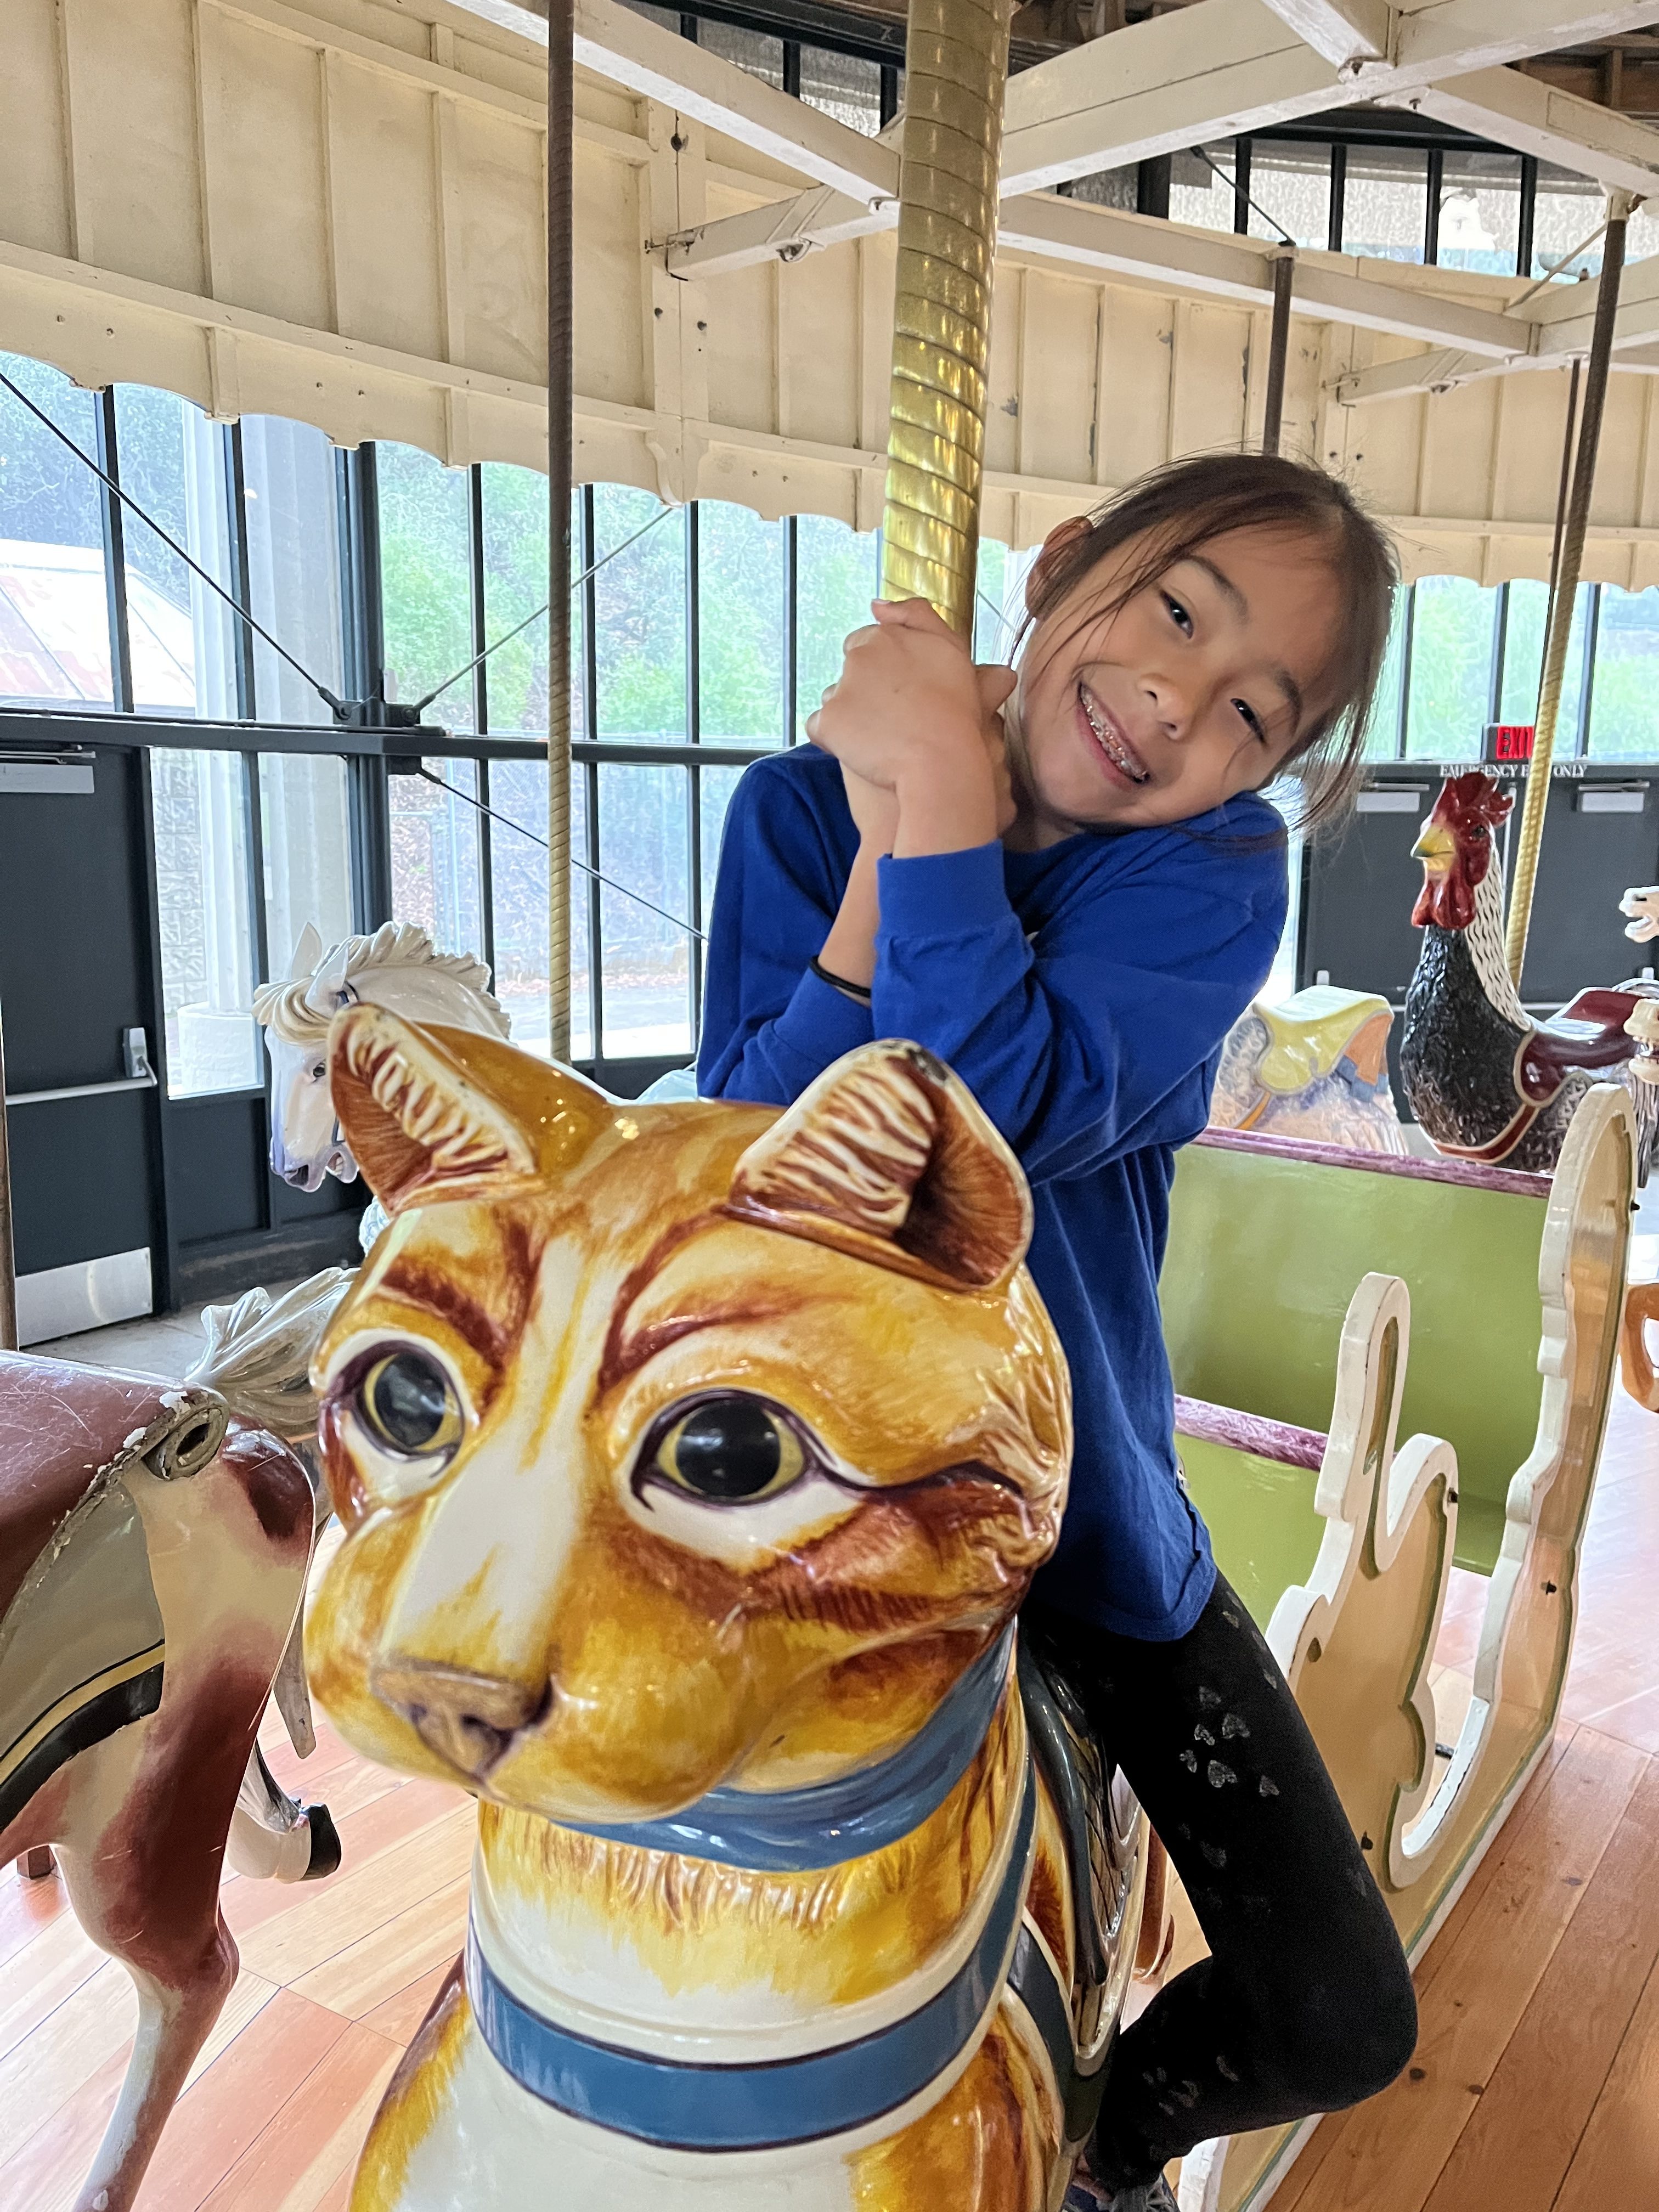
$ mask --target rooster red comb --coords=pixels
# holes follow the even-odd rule
[[[1425,882],[1411,917],[1415,926],[1435,925],[1451,931],[1467,929],[1474,916],[1476,889],[1488,872],[1492,855],[1491,831],[1504,823],[1513,809],[1513,798],[1477,769],[1446,779],[1413,853],[1424,863]]]

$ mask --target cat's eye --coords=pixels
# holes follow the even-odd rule
[[[434,1359],[413,1349],[404,1349],[375,1359],[365,1373],[357,1390],[357,1408],[370,1435],[387,1449],[405,1457],[428,1459],[451,1452],[462,1434],[462,1415],[457,1392],[447,1374]]]
[[[763,1401],[740,1393],[704,1399],[672,1424],[657,1446],[649,1468],[678,1488],[711,1503],[747,1503],[767,1498],[791,1486],[805,1470],[807,1456],[793,1427]]]

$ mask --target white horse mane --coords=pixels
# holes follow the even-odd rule
[[[304,1047],[325,1038],[344,984],[368,970],[404,968],[435,971],[477,996],[490,1023],[505,1039],[510,1033],[510,1018],[489,989],[490,972],[486,965],[471,954],[437,951],[426,931],[415,924],[387,923],[368,936],[353,936],[330,950],[310,971],[260,987],[254,994],[253,1009],[257,1019],[281,1042]],[[320,981],[327,985],[320,1006],[314,996]]]

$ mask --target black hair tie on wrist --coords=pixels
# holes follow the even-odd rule
[[[823,982],[860,1006],[869,1006],[873,1002],[871,989],[835,975],[825,968],[815,956],[810,962],[811,971]]]

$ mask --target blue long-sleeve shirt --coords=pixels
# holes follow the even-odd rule
[[[1169,828],[1078,834],[1040,853],[1007,853],[997,843],[959,853],[881,862],[876,967],[868,1009],[822,981],[810,969],[838,908],[859,843],[836,760],[805,746],[750,768],[726,817],[713,910],[698,1085],[702,1095],[787,1104],[844,1053],[878,1037],[910,1038],[955,1069],[1019,1156],[1032,1186],[1036,1223],[1028,1262],[1069,1358],[1077,1426],[1071,1491],[1058,1550],[1039,1581],[1047,1601],[1117,1632],[1155,1641],[1184,1636],[1210,1596],[1215,1577],[1206,1531],[1180,1484],[1174,1446],[1172,1388],[1157,1300],[1176,1149],[1203,1128],[1221,1042],[1267,975],[1283,927],[1287,896],[1284,829],[1274,810],[1254,795]]]

